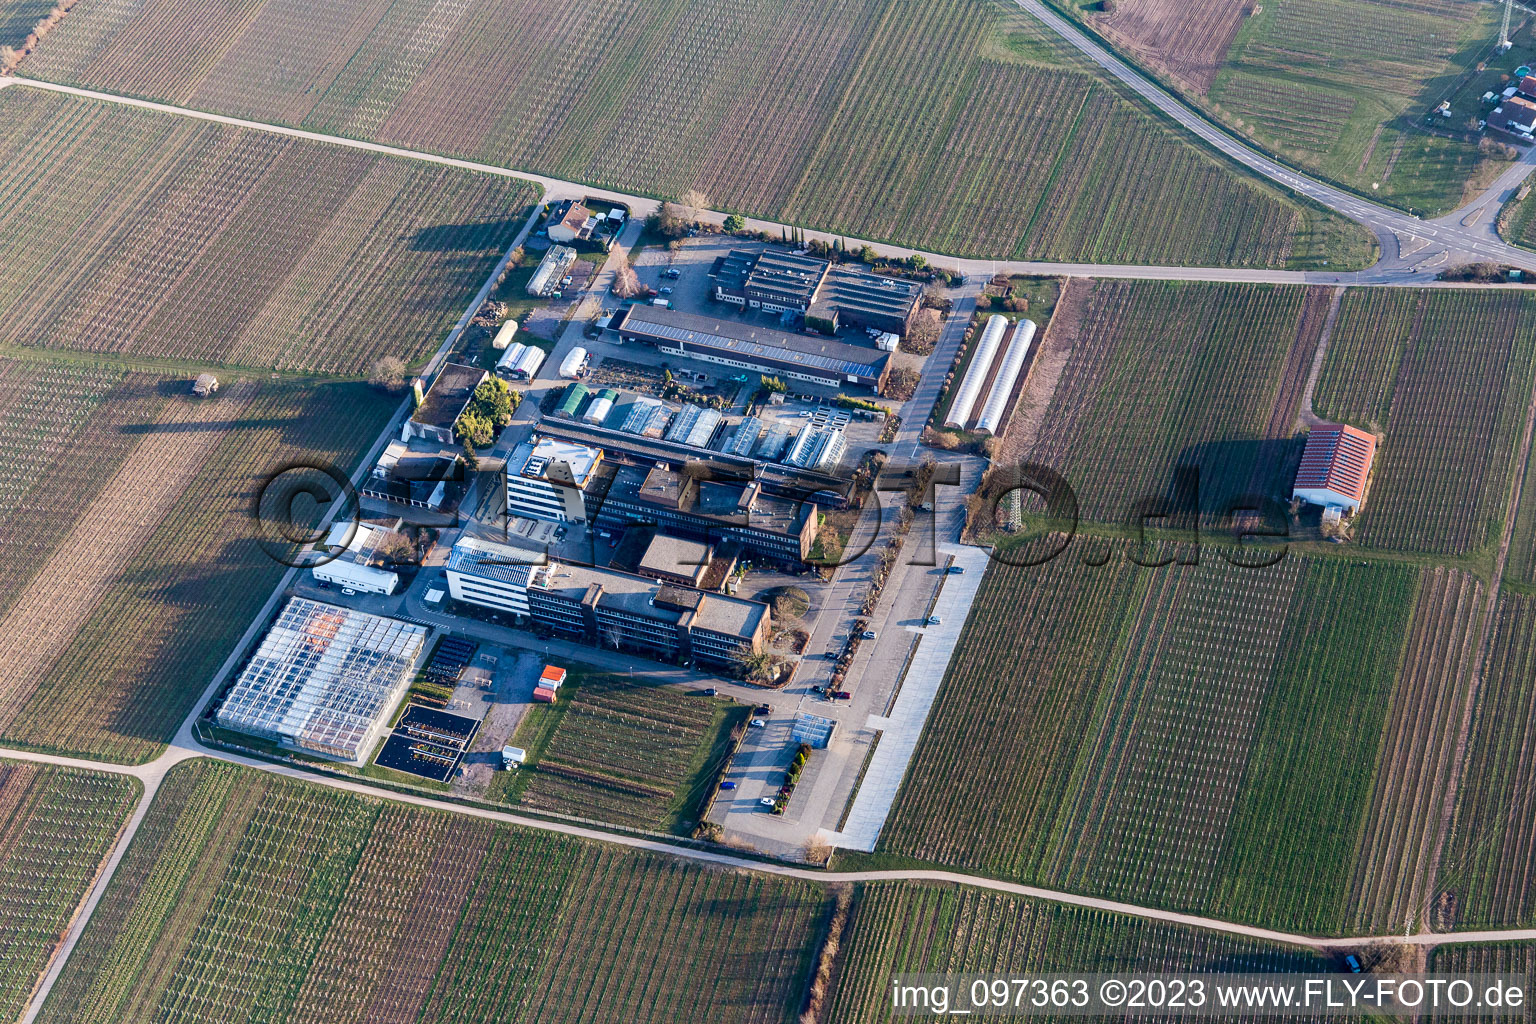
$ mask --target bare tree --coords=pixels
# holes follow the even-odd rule
[[[707,196],[701,191],[697,189],[689,189],[679,199],[680,214],[690,223],[696,221],[702,212],[708,210],[710,204]]]
[[[616,268],[612,289],[613,294],[621,298],[630,298],[639,295],[643,288],[625,248],[615,245],[609,257],[615,261]]]
[[[408,383],[407,366],[403,359],[395,356],[383,356],[374,362],[368,382],[375,387],[390,393],[398,393],[404,390]]]

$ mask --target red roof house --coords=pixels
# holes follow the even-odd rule
[[[1353,513],[1362,505],[1376,445],[1375,436],[1350,426],[1338,424],[1318,424],[1310,431],[1294,484],[1293,497],[1309,503]]]

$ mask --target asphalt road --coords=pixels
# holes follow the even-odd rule
[[[1035,0],[1016,0],[1019,5],[1196,136],[1238,163],[1373,230],[1383,251],[1378,264],[1360,272],[1295,271],[1214,267],[1184,267],[967,259],[803,228],[804,239],[830,242],[836,237],[852,247],[868,245],[885,257],[903,258],[917,254],[935,264],[977,275],[1011,274],[1291,284],[1341,284],[1363,286],[1491,287],[1432,281],[1434,272],[1446,265],[1477,260],[1491,260],[1536,271],[1536,254],[1501,242],[1492,229],[1497,210],[1465,225],[1468,215],[1498,204],[1536,167],[1536,147],[1500,178],[1495,187],[1464,207],[1433,221],[1423,221],[1311,178],[1257,152],[1190,109]],[[661,205],[656,198],[623,193],[504,167],[206,112],[179,106],[24,78],[0,78],[0,86],[24,86],[297,138],[533,182],[545,190],[545,201],[588,196],[627,205],[637,218],[647,217]],[[790,224],[747,218],[747,227],[776,234]],[[727,215],[717,211],[699,211],[699,220],[720,225]]]
[[[1484,194],[1457,210],[1429,222],[1381,205],[1334,186],[1312,178],[1265,155],[1242,142],[1099,45],[1076,26],[1037,0],[1014,0],[1023,9],[1164,114],[1232,160],[1373,230],[1382,246],[1382,258],[1375,267],[1341,283],[1414,284],[1412,269],[1444,249],[1447,264],[1486,259],[1536,271],[1536,254],[1499,241],[1487,216],[1469,226],[1463,223],[1467,215],[1502,199],[1536,167],[1536,146],[1531,149]],[[1423,249],[1414,251],[1414,242],[1428,243]]]

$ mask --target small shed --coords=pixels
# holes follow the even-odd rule
[[[194,395],[201,397],[206,397],[210,396],[218,391],[220,383],[215,374],[203,373],[197,376],[193,382],[191,390]]]

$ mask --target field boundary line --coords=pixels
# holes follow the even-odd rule
[[[1419,909],[1424,920],[1429,916],[1429,905],[1438,887],[1447,838],[1455,826],[1457,799],[1468,756],[1474,717],[1483,686],[1486,661],[1491,656],[1490,643],[1498,628],[1504,574],[1522,497],[1527,481],[1528,465],[1536,423],[1536,371],[1533,371],[1532,389],[1528,396],[1527,414],[1510,484],[1499,546],[1496,551],[1483,614],[1483,622],[1472,662],[1473,675],[1463,706],[1450,773],[1440,814],[1439,835],[1431,858],[1423,896],[1424,903]]]

